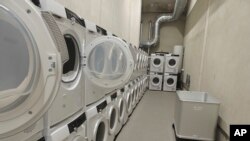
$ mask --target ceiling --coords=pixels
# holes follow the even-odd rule
[[[151,12],[155,13],[156,11],[156,13],[161,12],[168,13],[172,13],[172,12],[174,8],[175,0],[142,0],[142,12],[145,13],[150,13],[148,12],[153,13]]]

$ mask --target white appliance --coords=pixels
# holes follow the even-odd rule
[[[105,116],[101,111],[102,111],[106,108],[107,104],[105,97],[95,103],[87,107],[86,113],[87,119],[87,137],[89,141],[107,141],[109,136],[108,137],[109,131],[109,126],[108,121]]]
[[[163,90],[164,91],[176,91],[177,78],[177,74],[173,74],[165,73],[164,75]]]
[[[86,41],[85,34],[86,29],[79,25],[73,17],[71,20],[61,17],[53,17],[56,21],[56,23],[60,30],[65,40],[60,42],[65,42],[67,47],[69,59],[63,65],[60,88],[55,100],[53,102],[52,106],[50,107],[48,117],[49,115],[50,127],[61,122],[65,119],[78,112],[85,108],[85,99],[84,90],[85,92],[84,86],[85,78],[83,70],[83,64],[82,60],[84,53],[85,39]],[[52,32],[55,31],[51,28]]]
[[[133,108],[132,101],[132,92],[131,94],[132,91],[131,86],[132,85],[129,84],[125,85],[124,98],[125,98],[126,106],[127,109],[126,110],[128,117],[132,112]]]
[[[86,115],[84,111],[81,111],[73,115],[69,118],[58,124],[51,129],[50,128],[49,134],[48,134],[46,139],[49,141],[87,141],[86,136]]]
[[[142,77],[138,77],[136,80],[136,96],[135,97],[136,103],[137,105],[140,99],[140,78]]]
[[[144,92],[143,91],[143,86],[144,76],[142,76],[139,83],[139,99],[140,101],[142,97]]]
[[[118,134],[122,127],[124,122],[124,120],[126,120],[127,113],[126,112],[126,104],[125,100],[123,96],[123,92],[126,90],[124,88],[117,90],[117,92],[116,93],[112,95],[112,99],[113,99],[115,104],[118,108],[118,120],[117,129],[115,133],[116,134]]]
[[[128,118],[128,110],[129,104],[127,100],[128,95],[129,91],[129,89],[128,85],[125,85],[124,87],[120,89],[120,93],[117,94],[120,95],[124,100],[124,106],[125,104],[124,110],[125,108],[122,124],[123,122],[123,125],[127,122]]]
[[[149,90],[156,90],[161,91],[162,89],[162,85],[163,75],[162,74],[154,73],[150,72],[149,88]]]
[[[172,73],[176,74],[178,73],[179,65],[179,55],[171,54],[165,54],[165,67],[164,72],[167,73]]]
[[[155,53],[157,54],[151,54],[150,59],[150,72],[154,72],[163,73],[164,69],[164,59],[165,61],[164,56],[164,54],[160,53]]]
[[[134,80],[130,82],[130,86],[131,90],[130,88],[131,92],[130,91],[131,94],[131,100],[132,110],[133,110],[135,108],[136,104],[136,80]],[[132,113],[132,111],[131,111],[129,114],[130,116]]]
[[[108,140],[113,141],[117,132],[119,124],[118,122],[119,114],[118,108],[115,103],[116,97],[117,97],[117,93],[115,91],[114,93],[110,93],[112,94],[106,96],[107,106],[102,112],[104,114],[108,121]]]
[[[64,53],[67,49],[65,45],[61,44],[52,39],[57,37],[50,33],[45,22],[40,11],[30,1],[24,0],[1,0],[0,3],[0,53],[0,103],[0,140],[17,140],[19,141],[26,140],[31,137],[35,138],[40,135],[43,128],[43,117],[44,115],[51,105],[55,98],[59,87],[62,70],[61,64],[68,59]],[[64,39],[59,36],[57,39]]]
[[[128,44],[122,40],[116,37],[110,36],[103,36],[91,38],[92,41],[88,41],[86,48],[85,47],[86,61],[85,73],[86,75],[86,104],[88,105],[98,100],[114,90],[123,86],[128,82],[133,72],[134,63]],[[90,32],[86,35],[92,37],[93,32]],[[90,40],[90,37],[87,38]]]

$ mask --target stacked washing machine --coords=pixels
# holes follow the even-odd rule
[[[149,74],[150,78],[149,89],[151,90],[155,90],[162,91],[160,90],[167,91],[176,91],[177,79],[177,74],[179,73],[180,67],[180,56],[175,54],[162,52],[152,53],[150,59],[151,59],[150,64],[150,70]]]
[[[165,61],[164,74],[163,87],[163,91],[176,91],[177,81],[177,76],[179,68],[179,55],[171,54],[165,54]]]
[[[152,55],[151,53],[150,60],[150,67],[149,78],[150,76],[149,81],[149,90],[156,90],[160,91],[162,90],[162,86],[163,78],[165,57],[163,56],[166,54],[162,53],[153,53]]]
[[[148,81],[147,76],[148,58],[148,54],[91,22],[80,17],[75,13],[52,0],[35,1],[19,0],[2,0],[0,3],[0,29],[4,34],[0,34],[0,63],[1,67],[0,76],[0,120],[0,141],[32,141],[36,140],[57,141],[101,141],[112,141],[122,128],[141,99],[146,90]]]

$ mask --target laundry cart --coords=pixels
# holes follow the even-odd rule
[[[174,126],[177,138],[179,138],[197,140],[214,140],[215,136],[215,130],[217,125],[218,113],[220,103],[217,99],[205,92],[183,91],[177,91],[177,95],[175,111],[175,121]]]

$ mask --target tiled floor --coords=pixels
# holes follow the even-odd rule
[[[116,141],[175,141],[175,139],[174,132],[172,128],[172,124],[174,119],[174,109],[176,94],[174,93],[165,92],[157,91],[147,91],[141,101],[136,108],[129,120],[120,133],[117,138]]]

